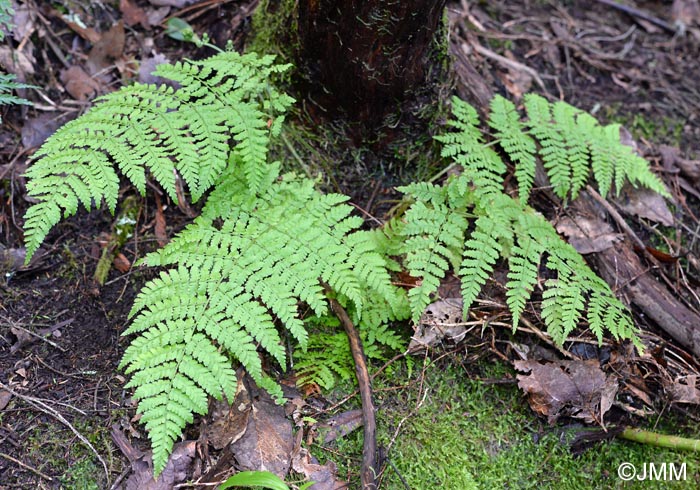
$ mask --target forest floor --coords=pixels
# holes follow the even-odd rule
[[[122,433],[137,449],[148,450],[144,430],[138,424],[125,377],[117,368],[127,340],[119,336],[128,324],[128,312],[139,287],[155,273],[131,266],[156,244],[156,209],[165,204],[166,235],[172,236],[190,220],[164,196],[157,203],[153,193],[140,200],[137,229],[103,286],[94,281],[95,267],[116,220],[105,210],[82,211],[53,230],[36,259],[22,267],[22,216],[29,205],[22,175],[39,145],[63,123],[86,110],[95,96],[136,80],[148,81],[146,67],[155,59],[201,58],[209,52],[166,37],[164,26],[169,17],[185,18],[199,34],[209,33],[213,43],[222,47],[229,38],[240,50],[250,29],[250,15],[257,2],[207,0],[184,7],[156,7],[147,2],[20,2],[13,32],[0,46],[0,66],[41,89],[21,92],[35,105],[3,107],[0,131],[0,433],[0,489],[108,489],[127,481],[133,466],[113,440],[112,431]],[[450,2],[451,43],[468,58],[491,90],[516,99],[529,90],[569,102],[606,122],[622,122],[674,195],[673,224],[663,226],[640,218],[631,224],[648,246],[671,258],[679,280],[695,291],[700,281],[694,258],[700,256],[700,84],[700,12],[690,9],[694,2],[674,2],[689,8],[679,14],[668,2],[633,2],[639,11],[631,14],[597,1]],[[595,449],[574,456],[561,434],[582,429],[566,418],[553,428],[533,413],[519,390],[511,364],[514,344],[537,344],[536,336],[523,330],[514,338],[502,327],[485,324],[458,343],[438,346],[425,357],[397,360],[375,380],[381,443],[387,450],[385,488],[657,488],[653,482],[623,482],[616,473],[620,463],[688,463],[688,480],[675,483],[676,488],[697,488],[700,483],[700,457],[618,441],[587,444]],[[645,403],[625,399],[611,411],[609,423],[653,428],[694,439],[700,430],[700,403],[671,403],[668,385],[651,383],[637,394]],[[335,461],[339,478],[356,481],[361,450],[360,430],[314,452],[322,462]],[[355,387],[342,384],[331,393],[306,393],[317,420],[358,406],[356,398],[340,404]],[[688,378],[700,372],[698,360],[637,315],[640,325],[665,343],[668,353]],[[338,185],[369,212],[367,202],[391,192],[388,182],[366,180],[358,191]],[[198,475],[205,475],[213,461],[196,453]],[[199,439],[198,424],[186,436]],[[137,193],[124,185],[123,195]]]

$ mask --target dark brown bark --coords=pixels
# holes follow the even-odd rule
[[[298,24],[300,47],[299,62],[307,77],[302,88],[306,97],[332,119],[341,118],[369,133],[381,126],[385,116],[399,112],[400,104],[430,84],[440,66],[440,61],[434,51],[435,36],[441,24],[446,0],[298,0]]]

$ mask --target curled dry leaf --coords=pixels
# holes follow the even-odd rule
[[[461,298],[448,298],[433,303],[426,308],[421,318],[409,345],[409,351],[413,352],[437,345],[445,339],[455,342],[461,341],[467,333],[467,326],[463,324],[463,304]]]
[[[515,369],[528,374],[517,374],[518,385],[528,396],[529,404],[534,411],[546,417],[551,425],[562,415],[581,419],[588,423],[596,422],[602,425],[603,417],[612,405],[618,388],[617,380],[612,377],[607,377],[600,368],[598,361],[514,361]]]

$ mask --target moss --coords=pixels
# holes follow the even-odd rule
[[[252,17],[252,33],[246,46],[246,51],[261,54],[274,54],[280,56],[282,61],[288,62],[294,60],[299,49],[298,28],[295,0],[261,0]]]
[[[400,478],[404,479],[410,488],[448,488],[461,489],[480,488],[543,489],[620,488],[625,489],[698,488],[700,455],[680,452],[617,440],[597,444],[579,456],[573,456],[561,441],[561,430],[544,426],[530,409],[516,385],[487,385],[470,377],[454,358],[435,365],[428,361],[424,367],[415,366],[410,372],[405,362],[396,364],[393,373],[386,373],[374,381],[375,399],[378,409],[378,444],[386,450],[390,461],[382,480],[382,489],[406,489]],[[313,448],[317,457],[334,460],[339,466],[338,474],[355,476],[361,462],[362,432],[358,430],[329,448]],[[686,464],[687,481],[622,481],[618,476],[618,467],[625,462],[633,464],[640,475],[646,465],[674,464],[677,469]],[[666,416],[654,430],[669,434],[688,435],[698,432],[697,424],[688,427],[688,421]],[[500,378],[513,374],[510,367],[482,359],[478,365],[469,367],[485,378]],[[403,387],[397,389],[392,380],[402,380]],[[651,428],[655,421],[646,424]]]

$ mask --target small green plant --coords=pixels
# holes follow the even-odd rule
[[[276,90],[270,81],[289,67],[274,65],[272,57],[226,52],[201,61],[159,66],[155,74],[177,82],[181,88],[136,84],[104,97],[88,113],[62,127],[42,147],[29,171],[28,194],[37,201],[24,215],[28,261],[54,225],[83,207],[105,204],[113,213],[117,205],[120,173],[143,195],[149,175],[176,201],[176,173],[182,176],[194,201],[208,194],[200,216],[161,250],[148,254],[141,262],[164,270],[141,289],[130,314],[131,324],[124,335],[137,334],[121,359],[151,441],[155,474],[162,472],[175,440],[195,415],[207,412],[209,396],[232,399],[237,385],[232,360],[239,361],[258,384],[280,399],[282,389],[264,373],[259,351],[273,357],[283,368],[288,364],[284,336],[297,342],[296,361],[303,378],[329,387],[335,375],[348,376],[348,355],[336,331],[309,339],[307,325],[313,322],[329,327],[327,297],[336,297],[360,328],[371,356],[375,345],[400,346],[400,340],[387,326],[392,322],[419,318],[450,266],[460,275],[465,306],[470,306],[500,257],[509,260],[508,302],[516,326],[543,264],[557,275],[544,283],[542,314],[551,335],[560,344],[578,323],[587,304],[586,321],[600,339],[605,329],[620,338],[634,338],[634,328],[623,306],[570,246],[561,240],[546,220],[526,205],[538,150],[558,194],[575,196],[589,175],[587,155],[603,194],[626,179],[666,192],[644,163],[613,138],[613,129],[599,127],[591,117],[560,103],[552,105],[531,95],[526,101],[530,126],[523,126],[507,100],[496,99],[490,125],[496,129],[498,141],[515,162],[521,195],[517,201],[503,193],[504,162],[484,141],[474,109],[455,98],[453,132],[440,137],[446,155],[462,165],[465,172],[441,185],[418,183],[401,188],[413,201],[405,215],[376,230],[361,230],[364,221],[353,213],[346,196],[318,192],[315,181],[290,174],[281,175],[279,163],[267,161],[270,139],[278,135],[284,112],[294,100]],[[392,284],[391,271],[399,270],[401,261],[422,282],[408,293]],[[300,306],[312,314],[302,321]]]
[[[244,471],[236,474],[227,479],[222,485],[217,488],[220,490],[225,490],[230,488],[251,487],[259,487],[274,490],[290,490],[290,487],[281,479],[276,475],[268,471]],[[313,485],[313,482],[309,482],[298,488],[304,490]]]
[[[15,82],[16,75],[10,74],[6,74],[0,73],[0,105],[19,104],[30,105],[32,103],[11,93],[14,89],[35,88],[34,86],[22,83]],[[5,31],[10,29],[12,25],[12,17],[14,12],[11,1],[7,0],[0,0],[0,41],[3,41],[5,37]],[[0,116],[0,123],[3,121]]]

